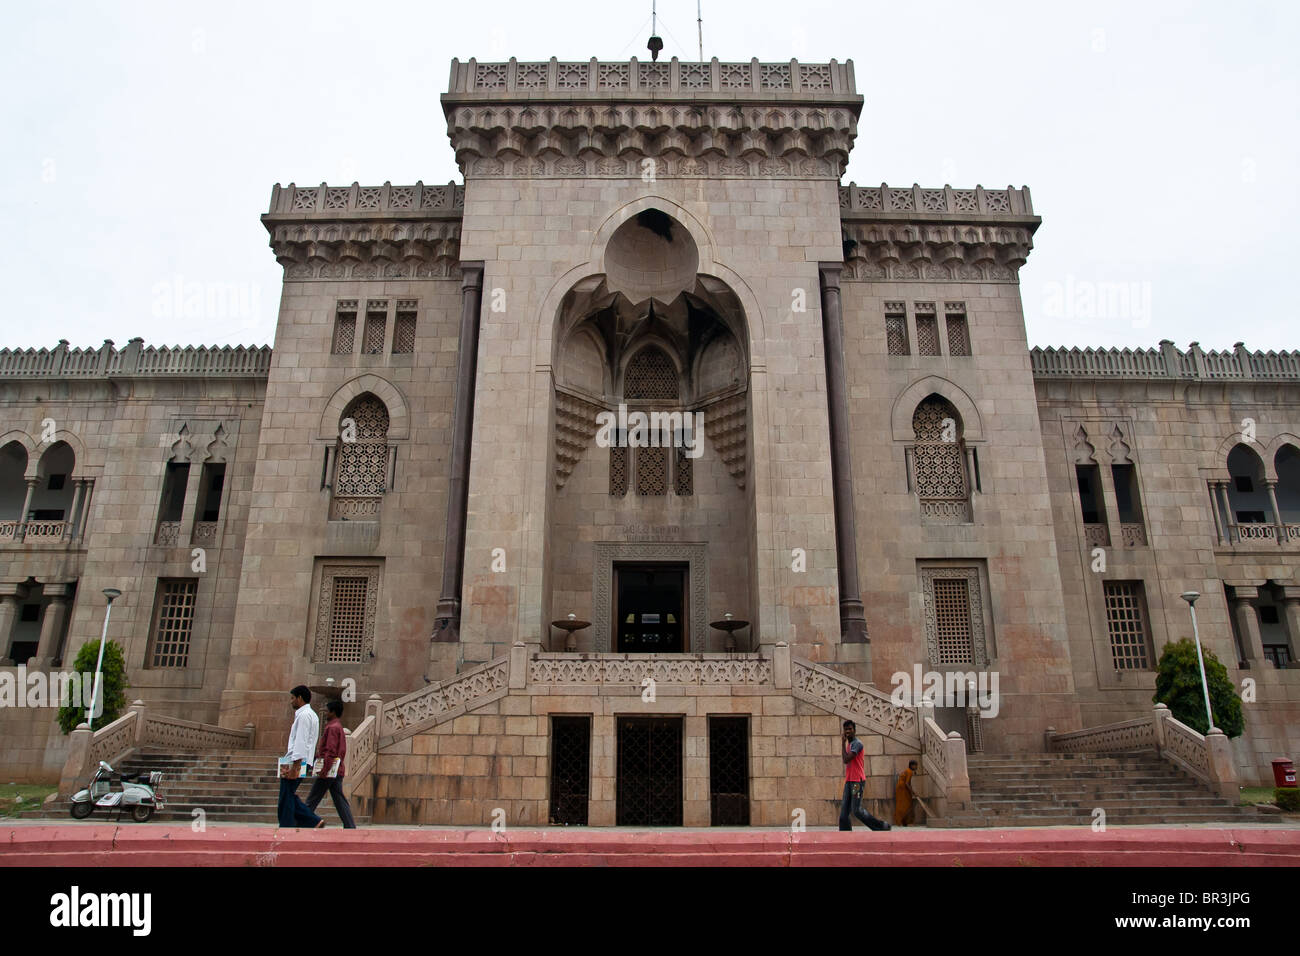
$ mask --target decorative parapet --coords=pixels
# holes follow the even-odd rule
[[[1049,752],[1079,754],[1132,752],[1156,748],[1155,730],[1152,717],[1146,716],[1138,719],[1109,724],[1072,732],[1048,734]]]
[[[141,338],[133,338],[125,349],[115,350],[112,340],[106,340],[102,348],[69,348],[66,339],[53,349],[0,349],[0,379],[20,378],[98,379],[124,377],[197,377],[264,378],[269,374],[272,352],[271,346],[143,347]]]
[[[855,721],[859,726],[888,737],[914,749],[920,750],[918,714],[914,708],[895,705],[888,695],[868,685],[851,679],[822,665],[796,658],[792,660],[792,692],[795,697]]]
[[[1194,341],[1185,352],[1177,349],[1171,340],[1162,340],[1159,347],[1150,349],[1058,348],[1033,347],[1030,354],[1033,375],[1040,379],[1076,378],[1085,379],[1153,379],[1207,381],[1227,380],[1300,381],[1300,351],[1248,351],[1243,343],[1236,343],[1232,351],[1205,351]]]
[[[277,260],[285,267],[285,279],[374,279],[453,278],[459,259],[460,221],[464,206],[463,185],[427,186],[419,182],[412,186],[361,187],[357,184],[333,188],[325,182],[316,187],[273,186],[270,211],[261,217]]]
[[[505,656],[484,663],[446,682],[434,682],[424,688],[385,704],[382,709],[378,745],[380,749],[467,712],[471,708],[506,695],[508,688],[509,657]]]
[[[758,654],[695,654],[667,657],[653,654],[624,654],[538,653],[528,663],[528,682],[552,685],[604,684],[629,684],[640,687],[645,679],[653,680],[657,685],[770,685],[772,681],[772,661]]]
[[[442,97],[450,141],[466,177],[574,177],[641,178],[646,171],[643,161],[652,158],[654,178],[746,178],[838,179],[848,160],[863,99],[854,90],[852,61],[841,64],[679,62],[641,63],[634,59],[628,62],[466,63],[453,62],[449,92]]]
[[[344,794],[349,797],[365,788],[377,762],[377,753],[379,718],[368,703],[367,715],[354,730],[347,732],[346,745],[346,772],[344,778]]]
[[[569,100],[587,94],[630,93],[649,98],[669,95],[697,97],[703,94],[716,94],[730,99],[748,96],[806,98],[856,94],[853,61],[805,64],[797,62],[761,63],[756,59],[747,62],[681,61],[676,56],[662,62],[616,61],[562,61],[519,62],[513,58],[506,62],[479,63],[474,57],[465,63],[452,59],[448,96],[511,93],[522,98],[559,95]]]
[[[253,736],[249,729],[237,730],[164,715],[150,714],[144,717],[144,723],[139,745],[174,750],[247,750],[252,748]]]
[[[852,184],[840,187],[840,209],[845,248],[845,264],[842,277],[847,280],[1014,281],[1033,247],[1032,237],[1042,219],[1034,215],[1028,187],[986,190],[980,185],[972,189],[905,187],[860,187]]]

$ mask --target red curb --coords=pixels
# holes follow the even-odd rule
[[[315,866],[324,863],[347,866],[858,866],[1300,866],[1300,829],[1125,829],[1096,833],[1088,829],[858,832],[757,830],[745,831],[511,830],[498,833],[488,830],[281,830],[259,827],[211,827],[197,834],[187,826],[117,825],[0,826],[0,866]]]

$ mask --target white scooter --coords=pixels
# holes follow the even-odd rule
[[[156,789],[163,775],[158,771],[119,775],[121,789],[112,789],[112,779],[116,773],[108,763],[101,761],[89,787],[79,791],[71,797],[71,815],[78,819],[88,818],[95,809],[116,810],[119,814],[127,809],[135,822],[147,822],[157,809],[163,808],[163,800],[157,796]]]

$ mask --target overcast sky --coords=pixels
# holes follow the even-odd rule
[[[459,179],[438,100],[452,59],[616,59],[646,55],[650,2],[638,2],[273,2],[168,2],[38,3],[9,6],[0,69],[0,264],[5,298],[0,346],[53,346],[60,337],[82,346],[143,336],[148,344],[271,343],[281,279],[260,220],[274,183],[442,183]],[[704,53],[724,60],[853,59],[866,102],[846,182],[999,187],[1028,184],[1043,223],[1021,280],[1030,344],[1148,346],[1163,338],[1222,349],[1243,338],[1251,348],[1300,348],[1293,244],[1300,154],[1296,42],[1300,3],[1242,3],[862,2],[704,0]],[[658,0],[664,55],[696,59],[695,0]],[[209,292],[214,308],[196,316],[174,315],[177,298],[194,283]]]

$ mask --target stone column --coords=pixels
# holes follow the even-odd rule
[[[35,490],[40,480],[39,478],[33,477],[25,479],[26,485],[25,499],[19,517],[19,526],[15,536],[15,540],[24,540],[27,532],[28,516]]]
[[[1232,544],[1236,538],[1236,522],[1226,490],[1227,483],[1223,481],[1216,481],[1214,485],[1217,502],[1223,513],[1226,522],[1225,535],[1228,544]]]
[[[458,342],[457,373],[451,453],[451,467],[445,531],[441,590],[436,612],[436,622],[432,639],[437,642],[456,642],[459,638],[469,469],[477,369],[477,361],[484,266],[482,262],[462,262],[462,310]]]
[[[1276,489],[1277,481],[1265,479],[1265,483],[1270,504],[1274,517],[1277,539],[1277,543],[1281,546],[1286,545],[1286,528],[1281,515],[1276,496]]]
[[[45,669],[51,667],[58,651],[59,640],[63,632],[68,608],[68,598],[69,584],[46,584],[43,588],[43,595],[50,599],[45,609],[42,620],[38,648],[35,656],[29,663],[29,669]]]
[[[78,524],[78,510],[81,503],[85,482],[81,479],[74,479],[74,497],[67,515],[63,536],[64,541],[73,539],[75,530]]]
[[[77,539],[79,544],[84,543],[89,519],[91,512],[91,506],[95,482],[95,478],[89,478],[84,481],[85,487],[85,493],[82,505],[82,516],[78,532]]]
[[[1109,536],[1112,547],[1122,549],[1124,545],[1123,540],[1123,529],[1119,510],[1114,481],[1114,475],[1110,464],[1100,464],[1097,472],[1100,484]]]
[[[0,656],[0,666],[12,666],[14,662],[10,654],[11,647],[10,643],[13,627],[18,615],[18,602],[21,586],[16,584],[0,584]]]
[[[198,519],[198,502],[202,492],[201,484],[203,471],[203,461],[191,458],[181,516],[181,528],[177,536],[176,545],[184,547],[192,546],[194,527]],[[203,454],[196,448],[196,456]]]
[[[861,596],[857,561],[855,521],[847,403],[847,386],[844,360],[840,278],[842,265],[838,263],[820,263],[819,268],[828,397],[840,608],[841,640],[845,643],[869,643]]]
[[[1232,606],[1243,645],[1242,650],[1247,662],[1259,662],[1265,659],[1257,609],[1251,602],[1258,597],[1258,588],[1254,586],[1233,586]]]
[[[1234,800],[1238,798],[1240,794],[1231,744],[1223,731],[1217,728],[1211,728],[1205,737],[1205,743],[1207,751],[1207,766],[1211,786],[1222,797]]]
[[[1294,663],[1297,659],[1297,651],[1300,651],[1300,587],[1294,586],[1283,586],[1281,590],[1284,604],[1284,616],[1291,659]]]
[[[1217,491],[1217,482],[1207,482],[1207,488],[1210,498],[1212,517],[1216,535],[1216,542],[1222,544],[1226,542],[1222,517],[1220,513],[1218,496]]]

